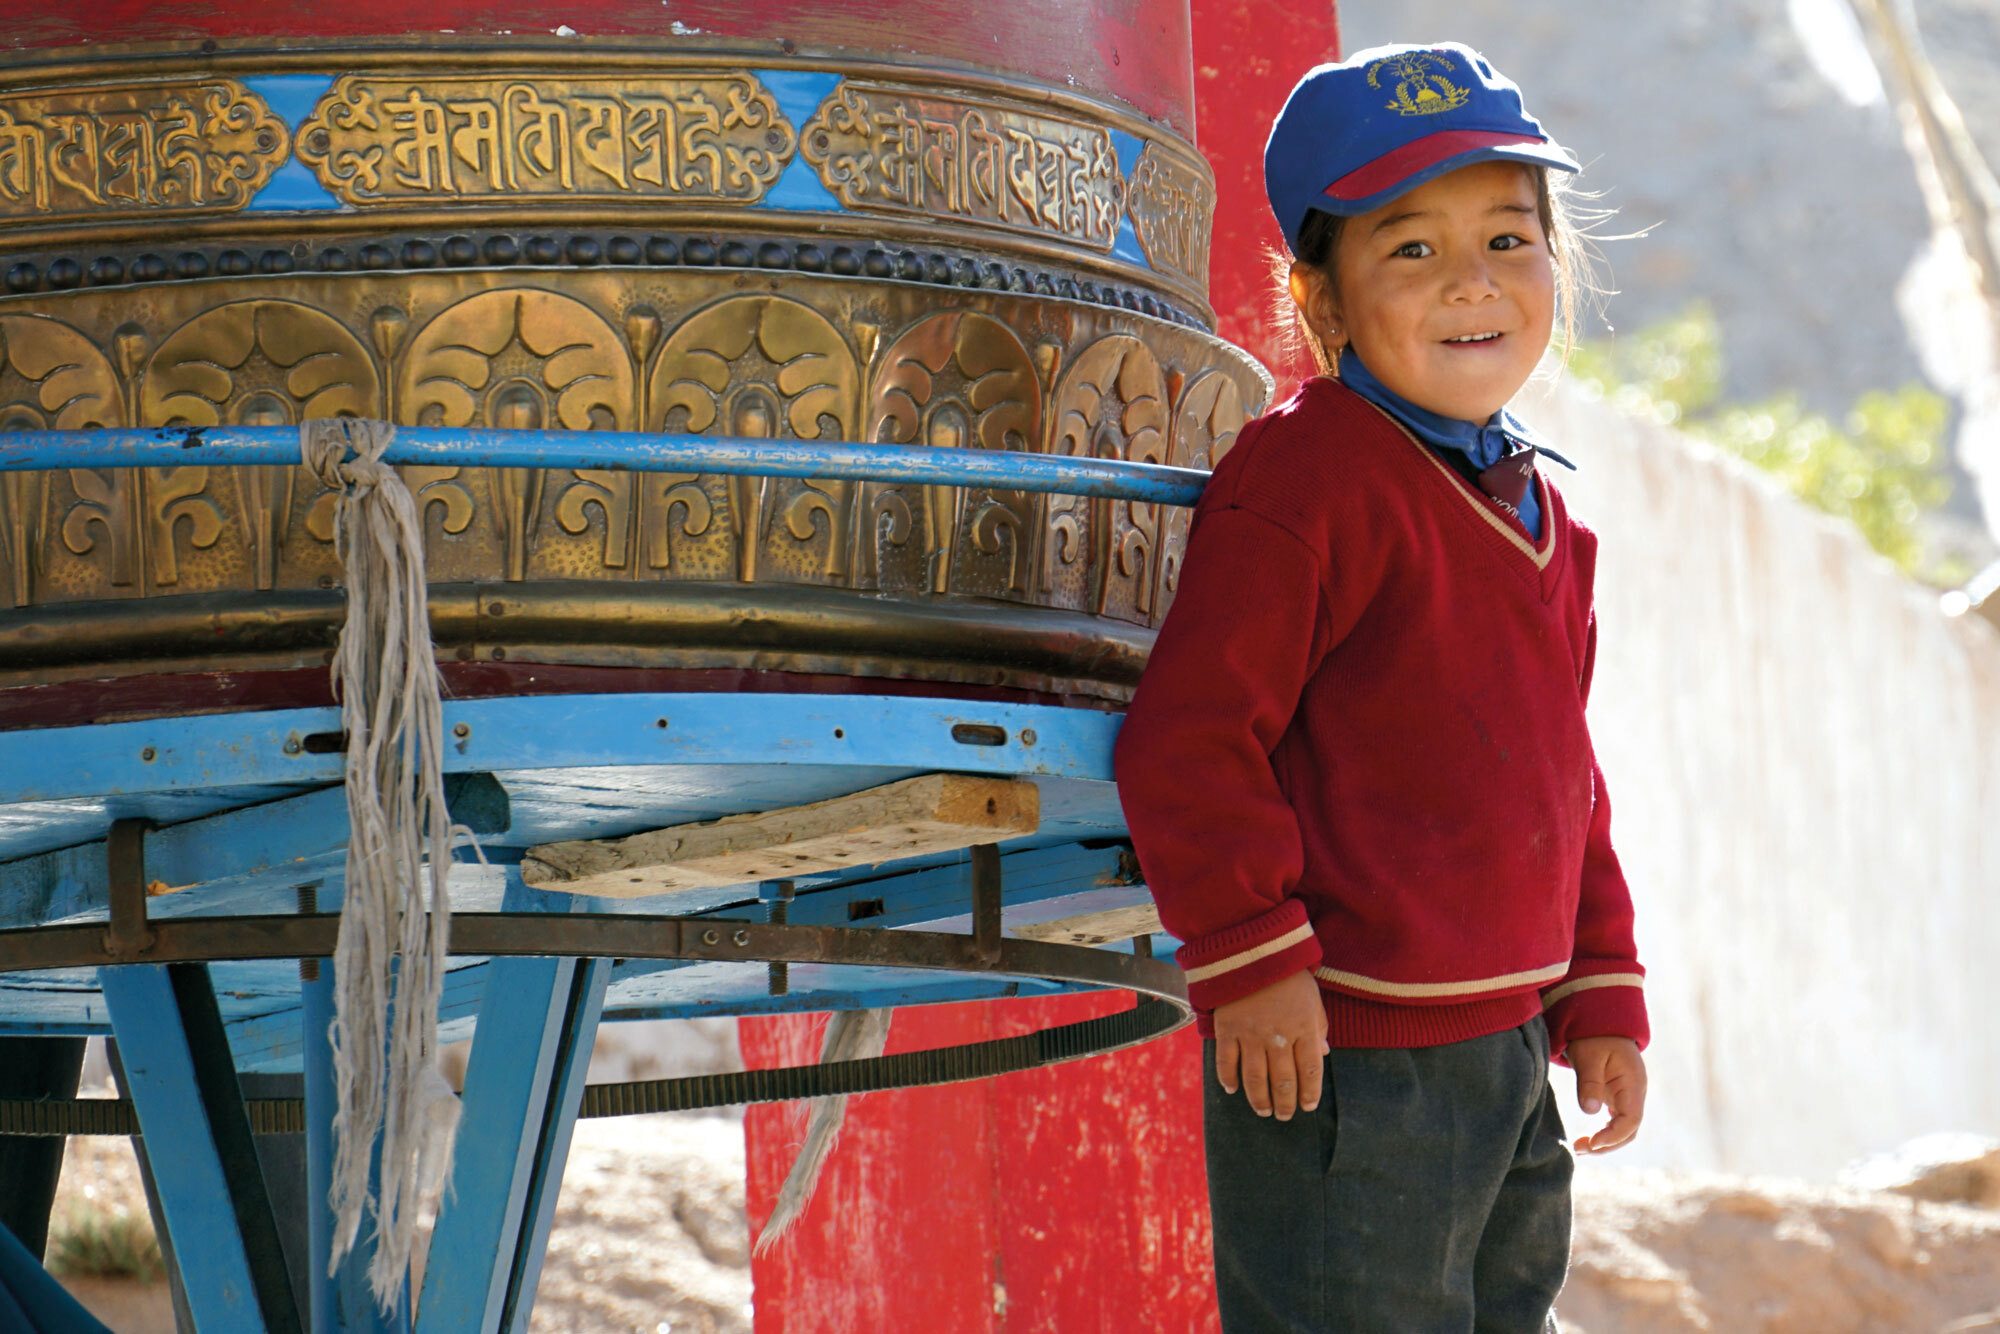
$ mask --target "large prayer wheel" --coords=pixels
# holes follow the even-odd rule
[[[1205,291],[1214,179],[1190,143],[1192,98],[1186,5],[1108,0],[786,3],[214,0],[193,10],[124,0],[69,0],[0,33],[0,429],[272,424],[343,413],[420,426],[635,430],[950,446],[1208,466],[1270,393],[1263,369],[1214,335]],[[686,683],[891,678],[1115,704],[1129,694],[1174,588],[1188,512],[1155,505],[958,488],[609,471],[408,468],[424,513],[434,637],[460,692],[566,688],[615,668]],[[319,690],[342,612],[330,495],[303,469],[191,467],[0,474],[0,681],[16,722],[264,703]]]

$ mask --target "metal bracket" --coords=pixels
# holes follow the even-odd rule
[[[789,906],[796,893],[796,882],[787,878],[772,883],[775,896],[768,903],[768,923],[783,926],[788,922]],[[779,960],[768,963],[768,991],[771,996],[783,996],[789,993],[789,962]]]
[[[110,962],[142,961],[153,949],[158,938],[148,923],[144,841],[153,824],[147,819],[128,819],[114,821],[107,839],[107,876],[110,921],[104,933],[104,951]]]
[[[973,946],[975,957],[988,969],[998,966],[1001,954],[1003,891],[1003,879],[999,849],[996,844],[980,844],[970,848],[973,907]]]

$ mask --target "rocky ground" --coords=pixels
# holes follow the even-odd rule
[[[1889,1334],[2000,1329],[2000,1210],[1922,1201],[1897,1193],[1814,1186],[1799,1182],[1613,1170],[1585,1174],[1579,1184],[1573,1267],[1560,1307],[1568,1334]]]
[[[674,1115],[581,1123],[566,1172],[553,1236],[531,1324],[533,1334],[745,1334],[751,1329],[749,1242],[744,1203],[744,1146],[741,1120],[730,1116]]]
[[[2000,1153],[1924,1171],[1900,1192],[1780,1181],[1606,1169],[1585,1171],[1579,1180],[1575,1261],[1561,1313],[1571,1334],[1912,1334],[2000,1330],[2000,1209],[1962,1202],[1982,1198],[2000,1206]],[[751,1326],[741,1124],[729,1116],[686,1115],[588,1122],[579,1127],[531,1328],[539,1334],[746,1334]],[[122,1140],[86,1140],[71,1142],[58,1214],[144,1212],[129,1148]],[[119,1334],[171,1334],[172,1321],[163,1283],[71,1277],[71,1288]],[[1955,1196],[1959,1203],[1917,1198],[1925,1194]]]

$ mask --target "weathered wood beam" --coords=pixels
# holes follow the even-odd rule
[[[1094,946],[1160,933],[1162,929],[1156,906],[1150,902],[1015,926],[1011,933],[1018,937],[1042,942]]]
[[[616,839],[561,842],[530,847],[520,867],[525,884],[542,890],[623,898],[794,877],[997,843],[1038,832],[1039,791],[1031,781],[938,772],[812,804],[673,827]]]

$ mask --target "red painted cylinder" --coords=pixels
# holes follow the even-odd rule
[[[68,0],[12,16],[0,35],[0,49],[189,40],[303,41],[381,37],[400,42],[430,34],[451,34],[457,39],[526,39],[681,38],[691,47],[760,41],[785,54],[877,52],[955,63],[1119,101],[1185,136],[1194,129],[1187,3],[1178,0],[903,0],[891,6],[876,0],[458,0],[338,0],[214,0],[164,5],[155,0]]]

